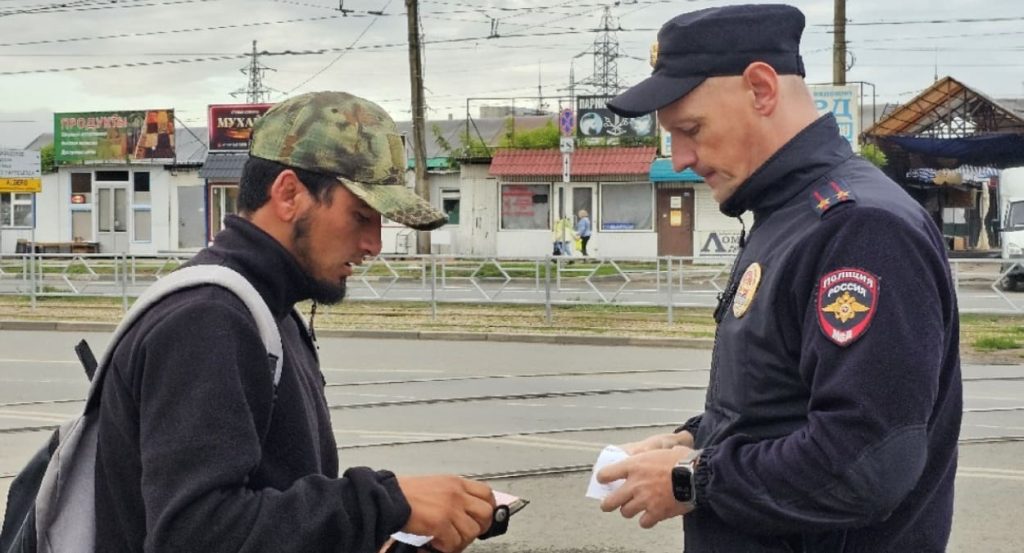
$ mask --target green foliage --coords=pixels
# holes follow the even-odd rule
[[[452,146],[443,135],[443,132],[440,126],[436,122],[431,126],[431,131],[434,136],[435,142],[438,147],[450,155],[454,152]]]
[[[55,162],[54,150],[54,146],[52,143],[42,147],[40,151],[41,161],[41,170],[43,174],[53,173],[57,170]]]
[[[1017,349],[1022,346],[1016,339],[1006,336],[986,336],[978,338],[974,341],[973,345],[976,349],[989,351],[996,350]]]
[[[536,129],[515,131],[514,126],[514,122],[510,117],[506,122],[506,132],[500,143],[500,147],[506,147],[526,149],[541,149],[558,148],[560,140],[560,132],[552,120],[547,121],[544,126]]]
[[[884,168],[888,162],[887,157],[883,151],[875,144],[864,144],[861,148],[859,154],[860,156],[879,168]]]

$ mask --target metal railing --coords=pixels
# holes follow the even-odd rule
[[[434,314],[439,302],[544,304],[550,318],[551,305],[580,304],[606,304],[665,307],[670,322],[676,307],[713,307],[727,282],[732,258],[709,260],[686,257],[622,258],[542,257],[532,258],[501,258],[490,256],[411,255],[375,257],[358,267],[348,283],[348,297],[359,300],[430,302]],[[26,254],[0,256],[0,294],[29,296],[34,308],[38,298],[83,296],[120,297],[124,310],[146,287],[190,259],[188,255],[139,256],[123,254]],[[953,259],[949,266],[958,294],[961,312],[1024,313],[1024,294],[1009,290],[1013,281],[1007,276],[1024,268],[1021,263],[995,259]]]

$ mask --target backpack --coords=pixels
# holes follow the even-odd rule
[[[81,415],[63,424],[31,459],[11,485],[0,540],[0,553],[38,553],[93,552],[95,547],[95,475],[100,394],[108,364],[121,338],[148,309],[165,297],[183,289],[206,285],[218,285],[234,293],[244,302],[255,320],[267,351],[276,394],[283,366],[283,349],[277,324],[270,310],[254,287],[236,271],[220,265],[198,265],[179,269],[153,284],[140,296],[118,326],[99,365],[83,340],[75,349],[91,381],[85,407]]]

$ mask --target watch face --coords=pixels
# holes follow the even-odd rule
[[[695,498],[692,469],[686,465],[681,466],[677,466],[672,469],[672,479],[673,495],[677,501],[685,503],[693,503]]]

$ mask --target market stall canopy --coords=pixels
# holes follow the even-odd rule
[[[1016,111],[948,76],[941,79],[913,99],[884,116],[864,133],[864,139],[878,144],[888,151],[896,150],[917,156],[919,162],[931,166],[984,165],[999,167],[1024,165],[1024,118]]]

